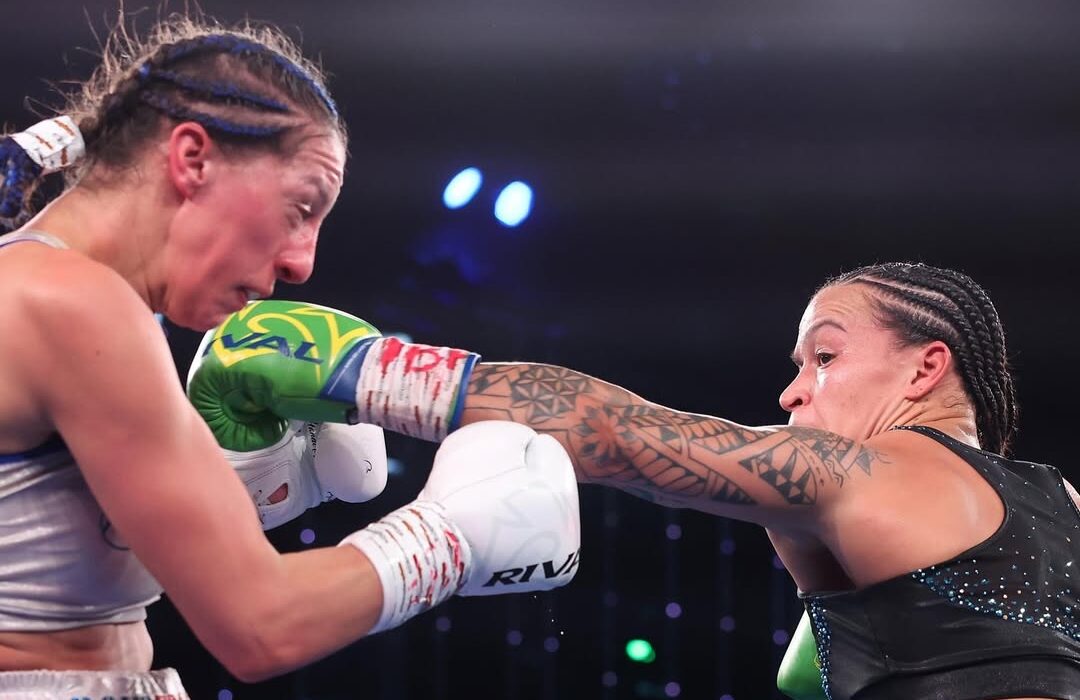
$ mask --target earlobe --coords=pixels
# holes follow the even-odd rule
[[[215,145],[203,125],[194,122],[184,122],[173,128],[168,141],[168,172],[170,180],[182,198],[190,199],[205,182],[208,174],[208,162]]]
[[[921,399],[931,392],[942,380],[947,374],[953,363],[950,349],[943,341],[934,341],[920,348],[915,357],[916,361],[915,370],[909,385],[908,398],[912,400],[917,400]]]

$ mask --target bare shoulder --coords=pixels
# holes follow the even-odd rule
[[[17,451],[37,445],[56,428],[48,405],[62,388],[56,380],[71,370],[82,345],[92,345],[105,335],[118,333],[118,329],[148,338],[149,345],[163,341],[151,314],[131,287],[116,273],[76,252],[32,244],[21,244],[4,250],[0,258],[0,291],[5,301],[0,307],[0,354],[3,358],[0,368],[0,443],[1,451]]]
[[[74,251],[49,249],[42,246],[32,246],[40,250],[28,251],[16,269],[4,271],[9,318],[3,319],[24,332],[37,331],[48,336],[50,344],[63,340],[70,342],[102,330],[114,332],[120,319],[138,325],[140,320],[152,328],[156,327],[147,306],[128,283],[113,270]]]
[[[959,455],[929,436],[917,432],[905,430],[891,430],[869,438],[864,444],[865,449],[872,450],[894,467],[883,474],[877,485],[888,488],[888,497],[892,500],[909,494],[915,498],[923,498],[926,491],[938,488],[961,488],[969,481],[980,483],[984,481]]]
[[[36,251],[26,251],[11,279],[4,283],[7,303],[0,318],[0,328],[22,339],[4,359],[5,371],[17,373],[17,380],[23,391],[40,402],[44,413],[54,420],[57,416],[57,406],[66,409],[93,404],[91,396],[81,395],[81,402],[71,402],[71,394],[84,385],[87,390],[91,382],[104,390],[110,378],[139,365],[151,364],[164,376],[175,376],[175,369],[161,330],[146,304],[118,273],[76,252],[53,250],[44,246],[32,246]],[[138,363],[126,361],[136,352],[141,356]]]
[[[1062,479],[1068,493],[1074,504],[1080,509],[1080,493],[1078,493],[1076,489],[1068,480],[1063,477]]]
[[[843,500],[831,514],[833,526],[824,542],[857,586],[869,585],[918,568],[949,559],[983,541],[998,528],[1004,515],[1003,504],[993,487],[964,459],[930,437],[909,431],[892,431],[866,440],[866,445],[887,456],[891,468],[880,470],[879,478],[865,481],[858,498]]]

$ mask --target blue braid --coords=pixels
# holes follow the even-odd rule
[[[241,124],[214,116],[173,103],[163,96],[147,91],[140,93],[140,99],[155,109],[177,119],[195,121],[210,129],[234,135],[257,138],[275,135],[285,131],[288,127],[284,125],[272,126],[261,126]]]
[[[339,117],[336,105],[324,88],[304,69],[292,61],[263,45],[237,36],[226,34],[215,34],[197,38],[189,42],[183,42],[166,51],[162,63],[166,64],[205,49],[215,49],[236,55],[251,53],[269,56],[273,61],[287,73],[301,80],[321,101],[335,119]],[[140,67],[140,74],[146,66]]]
[[[261,108],[277,112],[289,112],[288,106],[276,100],[228,85],[217,83],[207,83],[172,71],[160,70],[150,70],[145,73],[146,80],[162,80],[173,84],[189,92],[244,103],[250,106]],[[140,76],[144,75],[141,71]]]
[[[15,219],[23,210],[26,188],[34,183],[42,171],[42,167],[33,161],[27,153],[11,137],[0,140],[0,165],[3,169],[3,181],[0,187],[0,217],[7,219]]]

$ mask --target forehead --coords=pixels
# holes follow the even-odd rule
[[[335,186],[340,186],[343,177],[346,158],[346,152],[344,143],[339,135],[330,131],[321,130],[307,133],[298,139],[288,159],[290,165],[315,170],[325,170],[327,175]]]
[[[839,323],[848,331],[864,328],[876,328],[875,318],[866,288],[860,284],[844,284],[826,287],[812,297],[803,314],[799,328],[799,336],[803,336],[819,322],[828,320]]]

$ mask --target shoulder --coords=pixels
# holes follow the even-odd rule
[[[851,496],[863,506],[876,508],[878,504],[921,503],[931,492],[943,498],[966,491],[973,486],[980,487],[986,482],[962,456],[934,438],[920,432],[905,430],[890,430],[853,444],[860,450],[862,462],[874,468],[865,470],[864,478],[859,479],[857,488],[847,491],[846,496]]]
[[[68,323],[73,329],[90,324],[97,318],[114,318],[117,313],[137,313],[152,318],[146,305],[128,282],[112,269],[75,251],[54,249],[43,246],[25,244],[19,259],[2,260],[2,285],[10,322],[24,324],[31,328],[41,325],[50,326],[58,322]]]
[[[85,352],[93,353],[95,347],[120,341],[146,344],[150,347],[162,342],[162,335],[148,307],[126,280],[113,270],[74,251],[27,245],[18,260],[5,260],[0,268],[0,291],[6,300],[0,313],[0,324],[8,338],[19,339],[5,349],[5,357],[30,378],[55,371],[59,363]]]
[[[1080,493],[1078,493],[1075,487],[1066,479],[1062,476],[1062,481],[1069,496],[1078,509],[1080,509]]]

